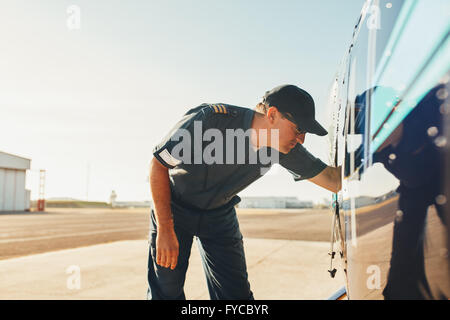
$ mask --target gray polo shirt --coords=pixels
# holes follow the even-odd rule
[[[277,162],[291,173],[296,181],[312,178],[321,172],[327,165],[307,151],[302,145],[298,144],[287,154],[280,153],[272,148],[261,148],[256,151],[251,147],[249,134],[253,117],[256,112],[250,109],[226,104],[203,104],[188,111],[163,140],[153,149],[153,156],[169,169],[170,184],[172,200],[181,205],[195,209],[208,210],[230,205],[234,205],[240,201],[238,193],[267,172],[271,165]]]

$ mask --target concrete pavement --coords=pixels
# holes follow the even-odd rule
[[[0,260],[47,252],[88,246],[117,241],[134,240],[148,240],[150,217],[148,208],[124,209],[50,208],[44,213],[0,213]],[[330,230],[331,216],[329,210],[311,209],[245,209],[238,208],[237,212],[241,231],[245,238],[283,239],[290,240],[325,241],[330,240]]]
[[[147,284],[146,271],[147,265],[148,245],[146,240],[130,240],[57,251],[4,260],[0,260],[0,299],[145,299]],[[244,242],[250,283],[255,299],[325,299],[344,285],[343,274],[338,271],[335,279],[331,279],[327,271],[329,267],[328,242],[244,238]],[[186,282],[185,289],[187,299],[209,299],[205,280],[198,250],[194,240]]]

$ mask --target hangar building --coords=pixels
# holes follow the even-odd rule
[[[30,190],[27,190],[25,186],[26,178],[26,170],[30,170],[30,159],[25,158],[10,154],[0,151],[0,211],[24,211],[30,209]]]
[[[301,201],[295,197],[259,197],[242,197],[241,201],[238,205],[239,208],[313,208],[313,201]]]

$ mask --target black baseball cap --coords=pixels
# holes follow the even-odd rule
[[[313,98],[304,90],[294,85],[281,85],[265,93],[263,103],[276,107],[278,111],[284,114],[289,113],[293,117],[287,116],[288,119],[296,124],[299,129],[311,133],[321,136],[327,135],[328,133],[315,119],[315,106]]]

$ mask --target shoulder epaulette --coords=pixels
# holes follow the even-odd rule
[[[227,114],[229,113],[227,109],[224,105],[220,104],[213,104],[209,106],[212,108],[212,109],[214,113],[221,114]]]

